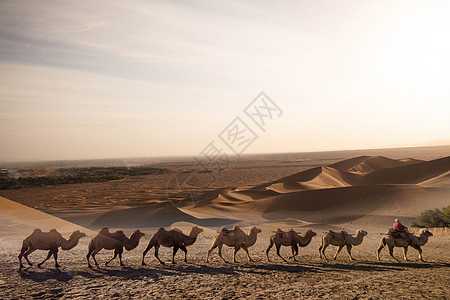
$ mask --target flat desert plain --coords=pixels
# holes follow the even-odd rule
[[[203,170],[193,159],[185,158],[150,160],[133,160],[4,164],[2,168],[53,171],[61,167],[105,167],[113,165],[129,166],[146,165],[166,170],[157,174],[130,176],[111,181],[31,187],[0,191],[0,248],[0,292],[3,299],[31,298],[36,299],[61,298],[206,298],[217,299],[250,298],[254,299],[277,298],[450,298],[450,238],[445,230],[431,230],[434,234],[423,247],[424,262],[420,261],[416,249],[408,249],[409,262],[397,261],[390,257],[386,248],[381,252],[381,262],[377,261],[376,252],[380,240],[395,218],[400,218],[408,226],[423,210],[446,207],[450,204],[450,146],[331,152],[252,155],[232,159],[218,170]],[[56,228],[67,238],[74,229],[87,233],[73,249],[59,252],[60,269],[55,268],[53,258],[39,268],[36,264],[19,269],[18,256],[23,241],[36,227],[45,230]],[[124,252],[124,268],[116,260],[107,266],[103,263],[113,255],[112,251],[103,250],[96,256],[101,266],[88,268],[85,257],[90,239],[105,225],[111,230],[122,229],[128,237],[137,228],[146,234],[135,249]],[[147,265],[141,266],[142,254],[150,239],[159,227],[176,227],[188,233],[195,224],[204,230],[189,249],[185,264],[181,250],[176,257],[176,264],[171,263],[171,249],[162,247],[159,255],[166,264],[162,265],[155,259],[153,248],[145,257]],[[237,253],[237,263],[232,262],[233,249],[225,246],[222,253],[227,262],[221,261],[215,248],[206,264],[207,253],[215,236],[222,226],[230,228],[238,224],[246,233],[253,225],[262,230],[249,252],[253,260],[249,262],[243,249]],[[306,247],[301,247],[298,261],[289,260],[290,248],[282,246],[281,253],[287,262],[278,257],[273,247],[269,254],[272,262],[267,262],[266,251],[270,237],[279,228],[286,231],[292,228],[303,235],[309,228],[317,233]],[[329,260],[320,259],[318,250],[322,235],[330,229],[337,231],[343,229],[354,235],[359,228],[368,232],[360,245],[353,247],[352,252],[355,261],[350,260],[345,249],[333,260],[336,247],[331,246],[325,251]],[[31,262],[39,262],[46,257],[46,251],[37,251],[30,255]],[[394,254],[398,259],[402,258],[401,248],[395,248]]]

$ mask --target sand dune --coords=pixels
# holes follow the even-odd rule
[[[75,224],[32,208],[7,199],[0,196],[0,233],[4,235],[15,234],[30,234],[36,227],[46,231],[53,228],[57,228],[62,233],[67,233],[76,230],[81,230],[87,234],[91,231],[87,229]]]
[[[347,171],[355,173],[367,173],[375,170],[382,169],[404,166],[419,163],[424,161],[411,158],[407,158],[396,160],[381,156],[361,156],[342,161],[329,166],[343,171]]]
[[[92,222],[92,227],[97,228],[108,226],[114,228],[135,228],[162,227],[170,226],[176,222],[185,222],[194,223],[203,226],[210,226],[220,224],[224,225],[234,223],[235,220],[220,218],[197,218],[184,212],[172,205],[167,203],[153,203],[137,207],[121,209],[116,210],[102,214]]]
[[[380,222],[399,216],[411,219],[425,209],[448,206],[450,191],[449,183],[450,157],[443,158],[430,161],[423,161],[412,159],[402,159],[396,160],[378,156],[373,157],[363,156],[342,161],[328,166],[317,167],[247,189],[239,188],[231,188],[209,193],[210,199],[203,199],[195,210],[211,213],[225,212],[238,214],[243,212],[252,213],[253,217],[260,215],[267,220],[275,220],[281,218],[295,218],[302,221],[319,223],[340,224],[357,220],[370,219],[374,216],[380,217]]]

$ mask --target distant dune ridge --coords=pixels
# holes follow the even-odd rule
[[[360,156],[322,167],[317,167],[247,189],[231,188],[222,190],[218,193],[210,193],[212,197],[199,202],[196,209],[211,213],[226,212],[231,214],[244,211],[248,213],[261,214],[265,219],[272,220],[288,218],[295,218],[303,222],[340,224],[357,220],[371,222],[378,219],[381,224],[395,217],[404,217],[410,219],[426,209],[450,205],[450,156],[430,161],[424,161],[413,159],[402,159],[396,160],[379,156]]]

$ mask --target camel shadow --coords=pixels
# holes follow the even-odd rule
[[[291,263],[282,264],[278,263],[272,263],[267,264],[263,263],[257,264],[243,264],[238,267],[241,268],[245,268],[245,273],[262,274],[268,274],[274,271],[278,271],[290,273],[322,273],[323,271],[318,268],[314,266],[308,265],[303,265]]]
[[[74,270],[47,269],[43,268],[33,269],[30,267],[24,267],[26,268],[19,269],[18,272],[22,279],[27,279],[32,280],[35,282],[44,282],[48,280],[55,280],[63,282],[67,282],[71,280],[75,276],[82,276],[88,278],[99,278],[100,276],[87,272]]]
[[[360,271],[367,271],[371,272],[384,271],[400,271],[406,269],[404,268],[422,269],[424,268],[429,269],[446,267],[450,267],[450,264],[446,263],[439,263],[417,262],[386,262],[360,261],[350,263],[321,263],[320,266],[325,269],[341,270]]]
[[[431,269],[435,268],[450,267],[450,263],[432,262],[426,262],[428,261],[420,262],[421,261],[415,262],[408,261],[406,262],[402,261],[398,262],[388,262],[382,261],[380,262],[367,262],[373,264],[389,266],[407,268],[415,268],[419,269],[424,268]]]

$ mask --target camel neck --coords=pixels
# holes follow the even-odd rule
[[[246,233],[245,238],[245,243],[247,246],[251,246],[255,244],[256,242],[257,237],[257,233],[252,231],[247,235]]]
[[[79,240],[79,238],[70,236],[69,240],[62,238],[62,241],[61,246],[62,250],[69,250],[73,248],[78,244]]]
[[[310,243],[312,239],[312,235],[310,234],[306,234],[305,237],[300,236],[300,244],[302,247],[306,246]]]

